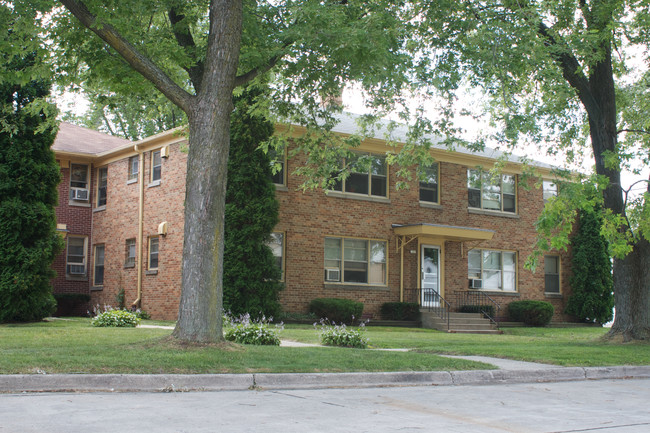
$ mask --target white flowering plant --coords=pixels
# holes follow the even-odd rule
[[[365,330],[365,326],[369,321],[361,322],[358,328],[355,329],[349,328],[343,323],[338,325],[325,318],[320,320],[320,322],[314,323],[314,327],[319,333],[321,344],[331,346],[345,347],[362,349],[368,347],[368,339],[364,336]]]
[[[285,328],[282,322],[271,327],[272,318],[263,317],[257,320],[251,319],[250,314],[247,313],[234,319],[230,314],[225,314],[224,319],[224,336],[226,340],[235,342],[241,344],[266,345],[280,345],[279,333]]]
[[[136,314],[123,310],[116,310],[110,309],[96,315],[91,321],[91,325],[97,327],[136,327],[140,322],[140,318],[138,318]]]

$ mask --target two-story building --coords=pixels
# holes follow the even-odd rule
[[[299,155],[283,161],[282,170],[273,177],[280,206],[280,220],[270,244],[282,268],[285,287],[280,296],[284,311],[305,313],[312,298],[339,297],[363,301],[365,314],[377,317],[384,302],[407,301],[430,307],[446,301],[458,307],[466,293],[484,293],[503,307],[513,300],[533,299],[550,301],[556,309],[555,321],[570,320],[563,313],[569,289],[570,260],[566,252],[549,253],[535,273],[524,268],[525,259],[532,253],[535,241],[535,223],[548,197],[556,193],[550,166],[538,164],[536,168],[543,181],[544,188],[524,188],[519,182],[524,166],[513,157],[496,179],[482,171],[492,168],[499,154],[489,149],[480,153],[432,148],[435,163],[428,171],[427,180],[410,182],[409,188],[396,190],[396,169],[386,164],[385,155],[391,148],[379,137],[364,140],[357,151],[374,159],[368,172],[353,173],[330,191],[299,191],[300,179],[290,173],[304,162]],[[177,131],[170,131],[133,143],[64,123],[53,147],[63,173],[57,214],[59,227],[65,233],[67,248],[55,265],[58,275],[54,282],[55,292],[90,293],[92,304],[116,304],[116,297],[123,291],[126,306],[136,304],[158,319],[176,319],[180,297],[187,139]],[[347,117],[334,131],[341,134],[354,133],[354,121]],[[293,125],[291,134],[303,134],[304,130]],[[287,130],[280,124],[279,133]]]

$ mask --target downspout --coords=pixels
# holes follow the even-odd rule
[[[404,302],[404,280],[403,282],[404,276],[404,240],[402,237],[402,244],[400,250],[400,302]],[[398,241],[399,243],[399,239],[398,237]]]
[[[142,273],[143,275],[142,263],[143,247],[142,249],[143,227],[144,199],[144,154],[137,144],[134,146],[134,150],[138,153],[139,159],[139,169],[138,173],[139,181],[139,196],[138,219],[138,238],[136,242],[136,249],[137,255],[136,259],[137,273],[137,299],[132,303],[132,307],[138,308],[141,306],[142,290]]]

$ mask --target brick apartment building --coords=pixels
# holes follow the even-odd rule
[[[409,189],[396,190],[395,168],[385,165],[386,144],[380,137],[365,140],[357,150],[374,158],[370,172],[352,174],[332,191],[298,191],[301,180],[289,174],[304,161],[297,157],[284,161],[283,168],[274,178],[281,217],[270,244],[283,269],[285,288],[279,297],[286,312],[307,312],[309,301],[321,297],[342,297],[364,302],[366,315],[377,317],[382,303],[404,300],[428,306],[440,303],[439,295],[453,304],[465,293],[485,293],[503,307],[513,300],[532,299],[549,301],[555,306],[555,321],[571,320],[563,314],[569,290],[570,261],[566,252],[549,254],[535,273],[524,269],[524,262],[533,249],[535,234],[534,224],[547,198],[555,193],[550,167],[540,163],[537,168],[543,179],[543,188],[523,188],[518,181],[523,165],[511,157],[498,181],[481,174],[479,167],[490,169],[498,155],[493,150],[477,153],[432,149],[436,161],[426,182],[411,181]],[[54,264],[58,275],[53,282],[55,293],[83,293],[91,295],[90,304],[116,304],[116,296],[123,289],[126,305],[138,304],[157,319],[176,319],[180,297],[186,157],[187,140],[175,130],[133,142],[63,123],[53,147],[62,172],[57,224],[66,239],[66,249]],[[343,134],[354,132],[354,122],[348,117],[334,131]],[[293,135],[305,132],[300,127],[292,127]]]

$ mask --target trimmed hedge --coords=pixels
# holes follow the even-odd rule
[[[495,318],[495,310],[494,305],[463,305],[459,308],[459,312],[464,313],[477,313],[482,314],[484,310],[490,317]]]
[[[549,324],[554,314],[554,307],[549,302],[541,301],[526,300],[511,302],[508,306],[508,312],[511,320],[524,323],[529,326],[542,327]]]
[[[357,321],[361,318],[364,307],[362,303],[346,299],[334,298],[316,298],[311,301],[309,307],[309,311],[314,314],[319,318],[328,320],[332,323],[342,323],[351,324],[356,317]]]
[[[387,320],[415,321],[420,319],[420,307],[418,303],[400,302],[388,302],[381,305],[380,311],[383,318]]]

